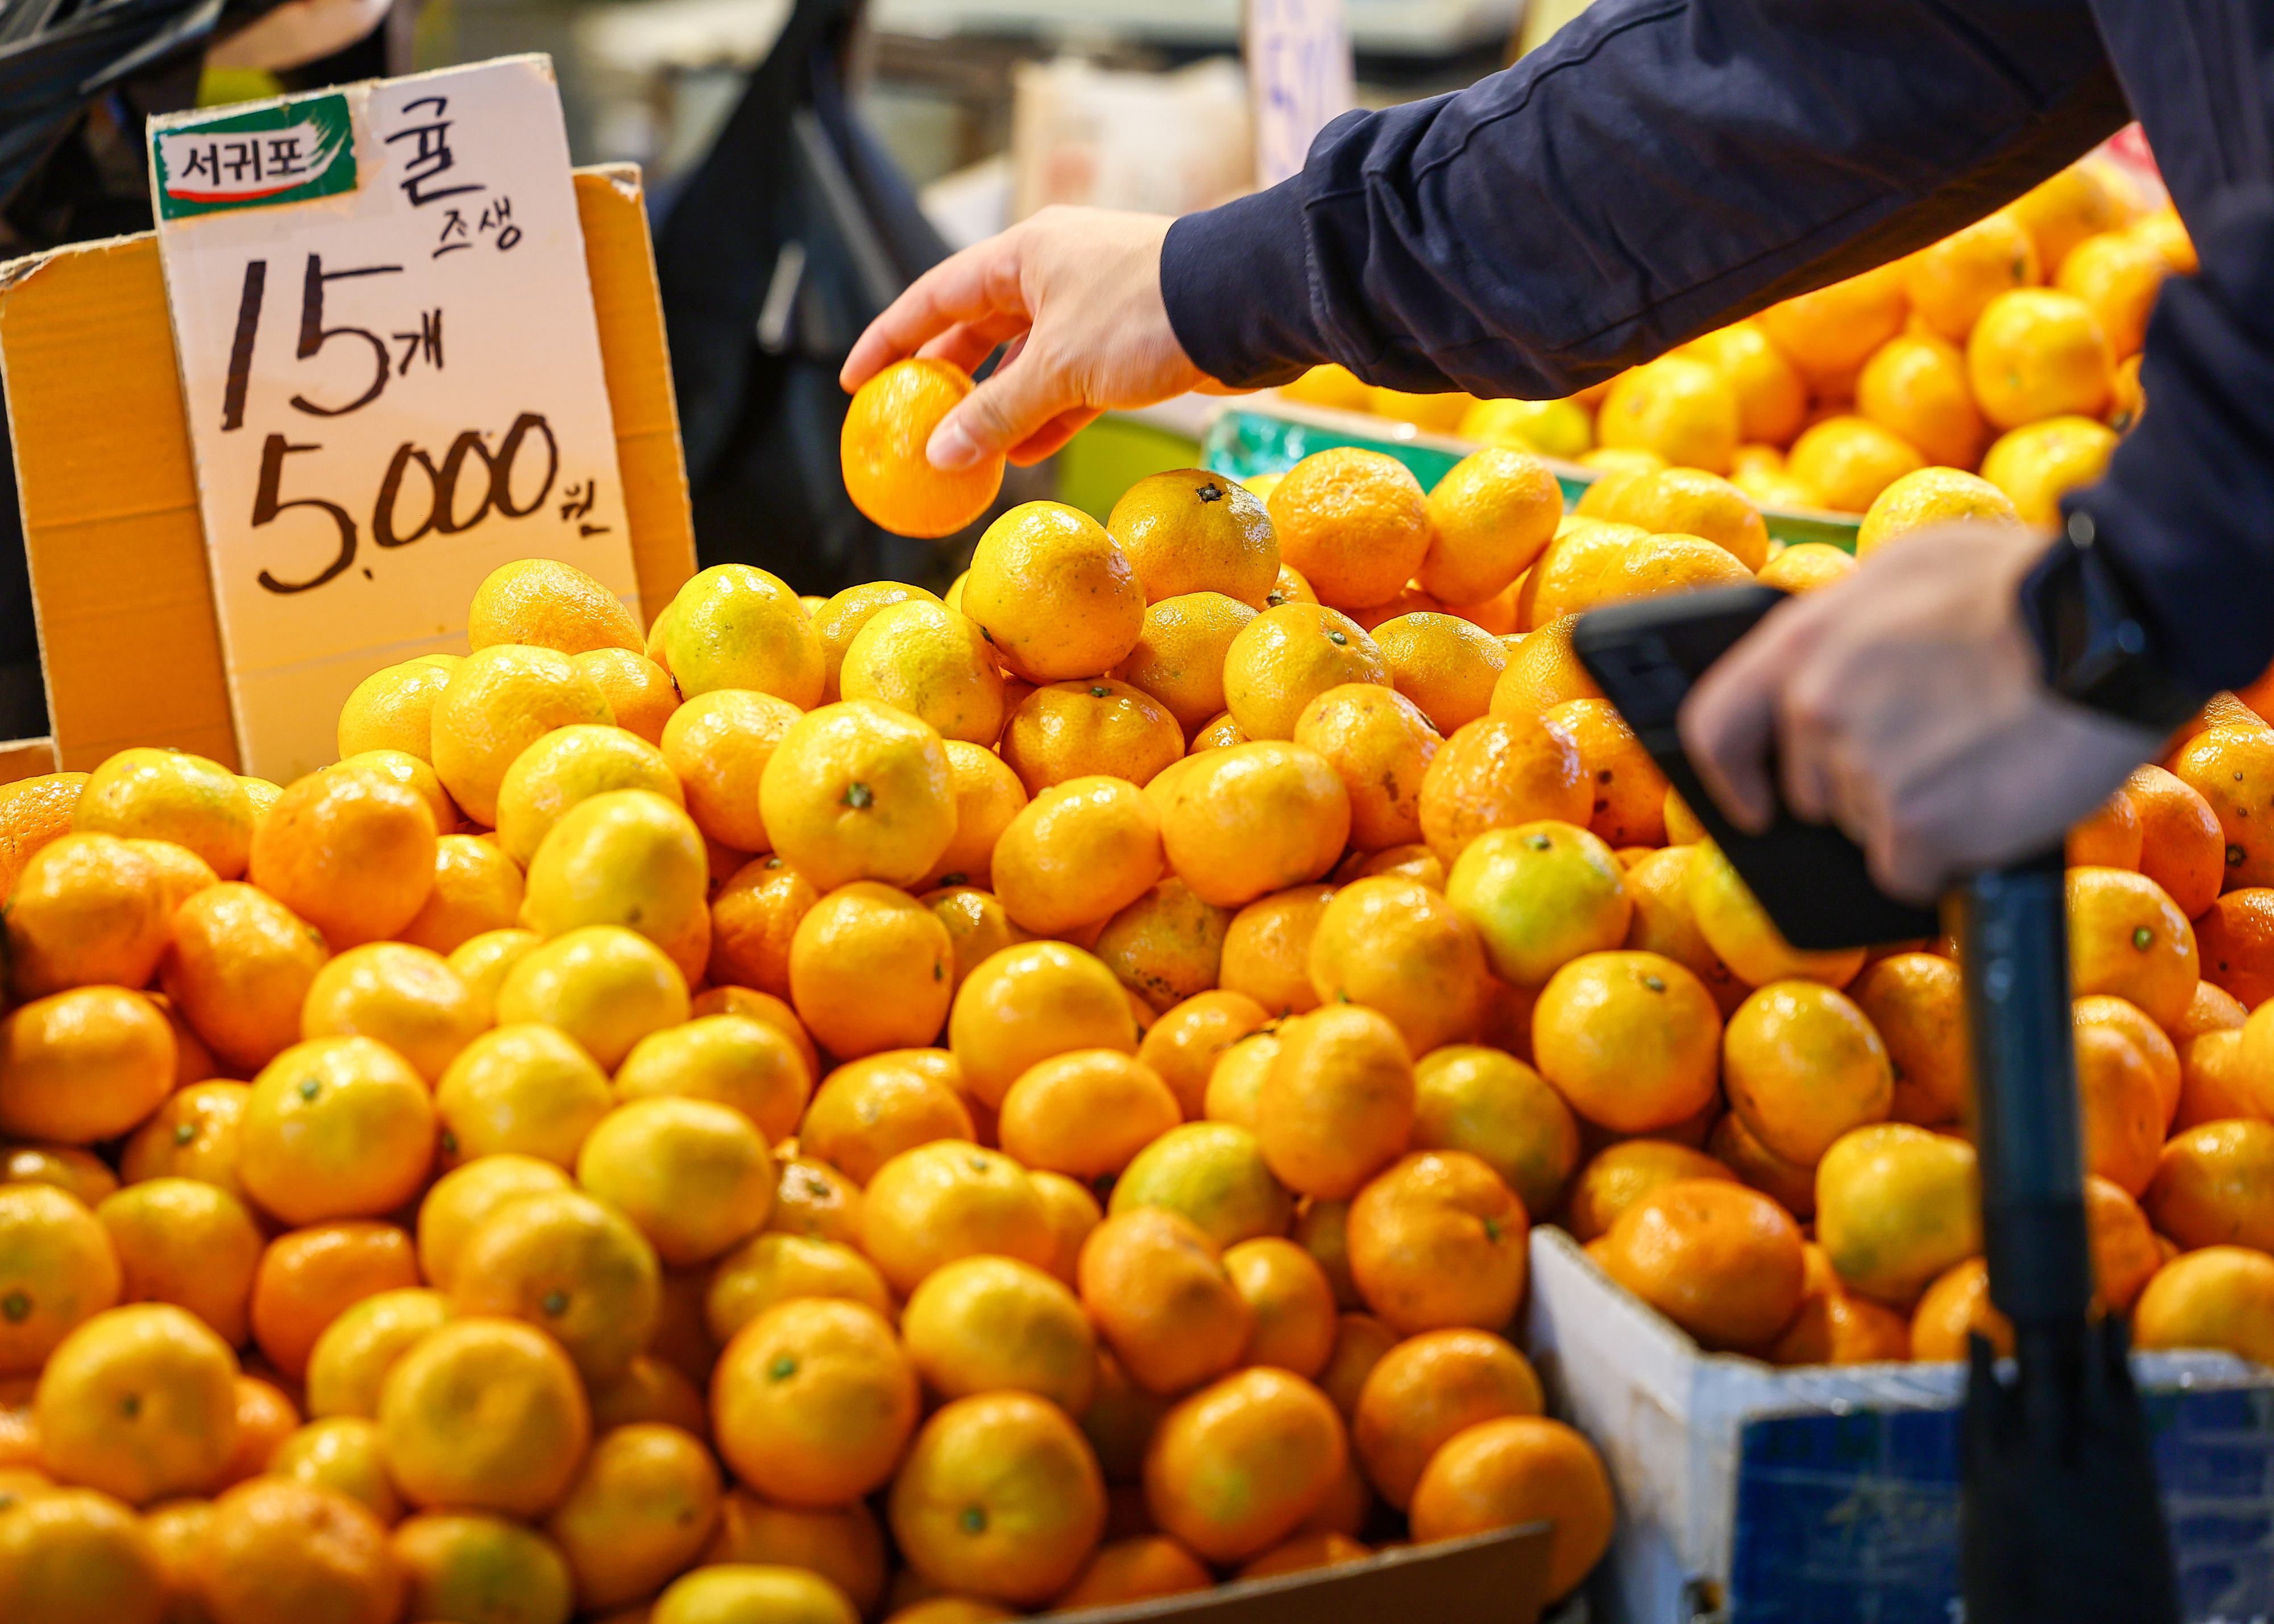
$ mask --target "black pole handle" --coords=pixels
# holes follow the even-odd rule
[[[1976,1338],[1962,1427],[1962,1574],[1968,1624],[2177,1624],[2178,1594],[2145,1417],[2131,1381],[2122,1316],[2091,1319],[2093,1285],[2074,1062],[2063,859],[2059,851],[1967,881],[1955,896],[1972,1064],[1991,1301],[2013,1324],[2015,1359],[2010,1384]]]
[[[1984,1237],[1992,1301],[2017,1327],[2082,1326],[2093,1290],[2083,1194],[2084,1169],[2075,1081],[2062,854],[2057,850],[2017,866],[1973,876],[1956,892],[1969,1044],[1973,1059]]]

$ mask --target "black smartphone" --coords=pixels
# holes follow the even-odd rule
[[[1941,929],[1936,912],[1890,897],[1872,881],[1863,849],[1836,827],[1802,821],[1780,805],[1771,827],[1760,835],[1745,832],[1731,823],[1710,796],[1683,748],[1677,728],[1678,710],[1693,683],[1787,594],[1771,586],[1741,585],[1634,601],[1592,611],[1580,618],[1572,638],[1579,658],[1785,936],[1796,949],[1824,951],[1931,937]]]

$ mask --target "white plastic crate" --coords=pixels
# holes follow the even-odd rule
[[[1603,1453],[1620,1505],[1613,1547],[1588,1589],[1596,1624],[1954,1624],[1956,1606],[1956,1413],[1965,1379],[1960,1365],[1893,1365],[1780,1370],[1747,1358],[1709,1353],[1608,1279],[1565,1231],[1543,1226],[1532,1232],[1530,1345],[1555,1412],[1585,1432]],[[2224,1355],[2135,1355],[2135,1374],[2148,1401],[2189,1624],[2253,1624],[2274,1614],[2274,1372]]]

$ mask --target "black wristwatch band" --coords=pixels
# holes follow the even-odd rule
[[[2068,515],[2065,532],[2025,577],[2019,590],[2019,606],[2039,651],[2047,686],[2074,703],[2162,733],[2170,732],[2192,717],[2209,696],[2175,677],[2159,658],[2156,633],[2134,590],[2097,543],[2097,530],[2090,515],[2080,511]]]

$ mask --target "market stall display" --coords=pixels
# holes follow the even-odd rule
[[[1495,447],[1462,462],[1427,497],[1401,463],[1344,448],[1253,491],[1198,470],[1141,481],[1103,524],[1050,502],[1005,514],[946,598],[885,582],[813,601],[746,565],[701,571],[646,628],[583,572],[538,559],[501,568],[471,605],[469,650],[373,671],[340,714],[339,763],[280,787],[184,754],[140,749],[7,790],[11,1014],[0,1032],[6,1479],[0,1593],[35,1616],[100,1572],[104,1619],[149,1619],[183,1594],[233,1624],[289,1583],[359,1619],[433,1616],[499,1564],[528,1618],[644,1605],[664,1624],[759,1605],[802,1618],[962,1619],[1163,1595],[1544,1520],[1549,1598],[1577,1588],[1612,1537],[1610,1480],[1585,1438],[1550,1418],[1516,1333],[1534,1221],[1564,1224],[1615,1282],[1701,1343],[1793,1366],[1952,1357],[1969,1329],[1998,1334],[1982,1297],[1952,943],[1804,955],[1782,943],[1570,656],[1570,614],[1595,602],[1758,575],[1804,590],[1853,561],[1771,545],[1749,499],[1703,472],[1641,474],[1577,518],[1537,458]],[[2078,1042],[2101,1293],[2142,1343],[2273,1356],[2274,1278],[2253,1169],[2269,1154],[2264,867],[2244,816],[2274,749],[2251,695],[2227,695],[2072,838]],[[856,397],[847,428],[855,495],[916,528],[992,494],[922,463],[923,438],[960,388],[908,362]]]
[[[637,176],[577,172],[548,135],[544,174],[483,169],[546,239],[551,271],[450,305],[490,342],[485,397],[443,382],[439,308],[400,361],[394,476],[424,466],[434,507],[417,536],[392,529],[393,482],[369,512],[389,596],[304,598],[355,561],[352,516],[275,478],[310,402],[288,371],[344,333],[394,355],[322,298],[341,229],[392,201],[345,163],[324,218],[200,191],[186,147],[156,169],[172,238],[124,238],[9,267],[0,314],[61,771],[0,784],[0,1616],[44,1624],[952,1624],[1132,1605],[1218,1624],[1358,1624],[1381,1617],[1860,1620],[1865,1591],[1931,1617],[1950,1600],[1946,1413],[1970,1337],[2008,1347],[1986,1272],[1958,936],[1814,952],[1788,944],[1573,653],[1576,617],[1602,605],[1749,582],[1810,593],[1939,525],[2040,526],[2137,415],[2139,327],[2186,235],[2093,162],[1909,260],[1775,307],[1566,402],[1395,395],[1326,369],[1209,427],[1207,462],[1134,479],[1100,511],[1005,497],[1004,460],[945,474],[923,447],[973,380],[945,359],[899,361],[855,392],[827,483],[884,531],[927,545],[993,519],[952,587],[870,579],[825,598],[746,562],[698,571]],[[2202,1620],[2274,1605],[2241,1528],[2274,1507],[2274,675],[2218,698],[2071,836],[2044,916],[2068,911],[2074,1022],[2096,1303],[2141,1349],[2189,1611]],[[258,584],[323,633],[318,656],[230,610],[219,568],[251,524],[329,514],[347,550],[320,579]],[[494,154],[553,117],[549,71],[533,58],[418,86]],[[515,392],[576,350],[542,492],[514,485]],[[410,94],[393,81],[339,93],[342,153],[446,133],[370,122]],[[260,335],[267,254],[305,236],[299,349]],[[165,123],[159,142],[298,130],[283,104]],[[478,451],[492,489],[472,520],[445,492]],[[1933,1549],[1886,1579],[1897,1522]],[[265,673],[275,726],[253,726],[244,671]],[[484,76],[521,98],[484,124]]]

